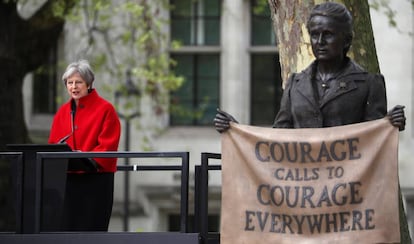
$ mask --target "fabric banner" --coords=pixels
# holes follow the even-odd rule
[[[231,123],[230,129],[222,135],[222,193],[221,244],[290,243],[396,243],[400,242],[398,195],[398,129],[392,126],[387,118],[377,120],[356,124],[336,127],[309,129],[276,129],[250,126]]]

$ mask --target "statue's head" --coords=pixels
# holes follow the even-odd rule
[[[311,26],[316,17],[324,17],[329,18],[331,25],[334,25],[337,32],[342,34],[344,41],[343,54],[346,55],[350,48],[352,42],[353,36],[353,21],[352,16],[349,10],[343,5],[338,3],[332,2],[325,2],[314,6],[311,12],[307,22],[307,28],[310,35],[310,30]]]

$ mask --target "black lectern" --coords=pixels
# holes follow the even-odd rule
[[[21,191],[15,191],[22,193],[21,200],[21,209],[18,209],[17,232],[20,233],[38,233],[41,231],[62,231],[61,224],[65,195],[66,179],[66,171],[97,171],[97,163],[92,159],[85,158],[59,159],[48,159],[44,160],[42,166],[37,163],[37,152],[68,152],[72,151],[68,145],[64,144],[7,144],[9,150],[23,152],[22,172],[15,174],[20,179],[16,179],[22,187]]]
[[[65,144],[10,144],[6,147],[12,151],[23,152],[22,174],[15,174],[21,175],[21,179],[17,179],[18,182],[22,182],[22,195],[20,199],[22,200],[20,212],[17,223],[21,223],[17,227],[17,233],[37,233],[40,231],[56,231],[60,230],[64,198],[66,179],[67,163],[68,159],[53,159],[45,160],[42,166],[37,164],[36,157],[36,152],[48,152],[71,151],[70,147]]]

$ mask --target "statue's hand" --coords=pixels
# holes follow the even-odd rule
[[[228,130],[230,126],[230,122],[233,122],[238,123],[238,121],[231,115],[217,108],[217,113],[214,119],[214,125],[217,131],[220,133],[224,132]]]
[[[389,111],[387,115],[389,118],[392,125],[399,128],[399,131],[403,131],[405,129],[406,119],[404,112],[404,110],[405,106],[399,105],[397,105]]]

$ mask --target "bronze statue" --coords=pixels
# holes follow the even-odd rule
[[[299,73],[292,74],[287,81],[282,97],[280,108],[273,125],[274,128],[313,128],[337,126],[356,123],[378,119],[388,116],[390,123],[401,131],[405,129],[406,118],[404,112],[404,106],[397,105],[387,113],[386,92],[383,75],[369,73],[348,57],[347,53],[351,45],[353,37],[352,30],[352,16],[346,7],[341,4],[330,2],[325,2],[314,7],[307,22],[307,29],[310,36],[312,49],[315,59],[306,69]],[[230,121],[237,122],[236,118],[218,108],[214,121],[215,129],[221,133],[229,129]],[[408,243],[410,239],[401,199],[401,193],[399,193],[400,203],[400,226],[402,243]]]
[[[315,59],[306,69],[299,73],[295,73],[289,77],[284,90],[279,111],[273,124],[273,128],[316,128],[337,126],[356,123],[378,119],[388,115],[392,124],[401,130],[405,130],[405,123],[404,106],[397,105],[387,113],[387,107],[385,83],[382,74],[370,74],[346,55],[353,40],[352,27],[352,16],[346,7],[341,4],[330,2],[325,2],[314,7],[307,22],[307,29],[310,36],[312,49]],[[214,122],[216,130],[221,133],[229,129],[229,121],[238,122],[232,115],[218,109]]]

